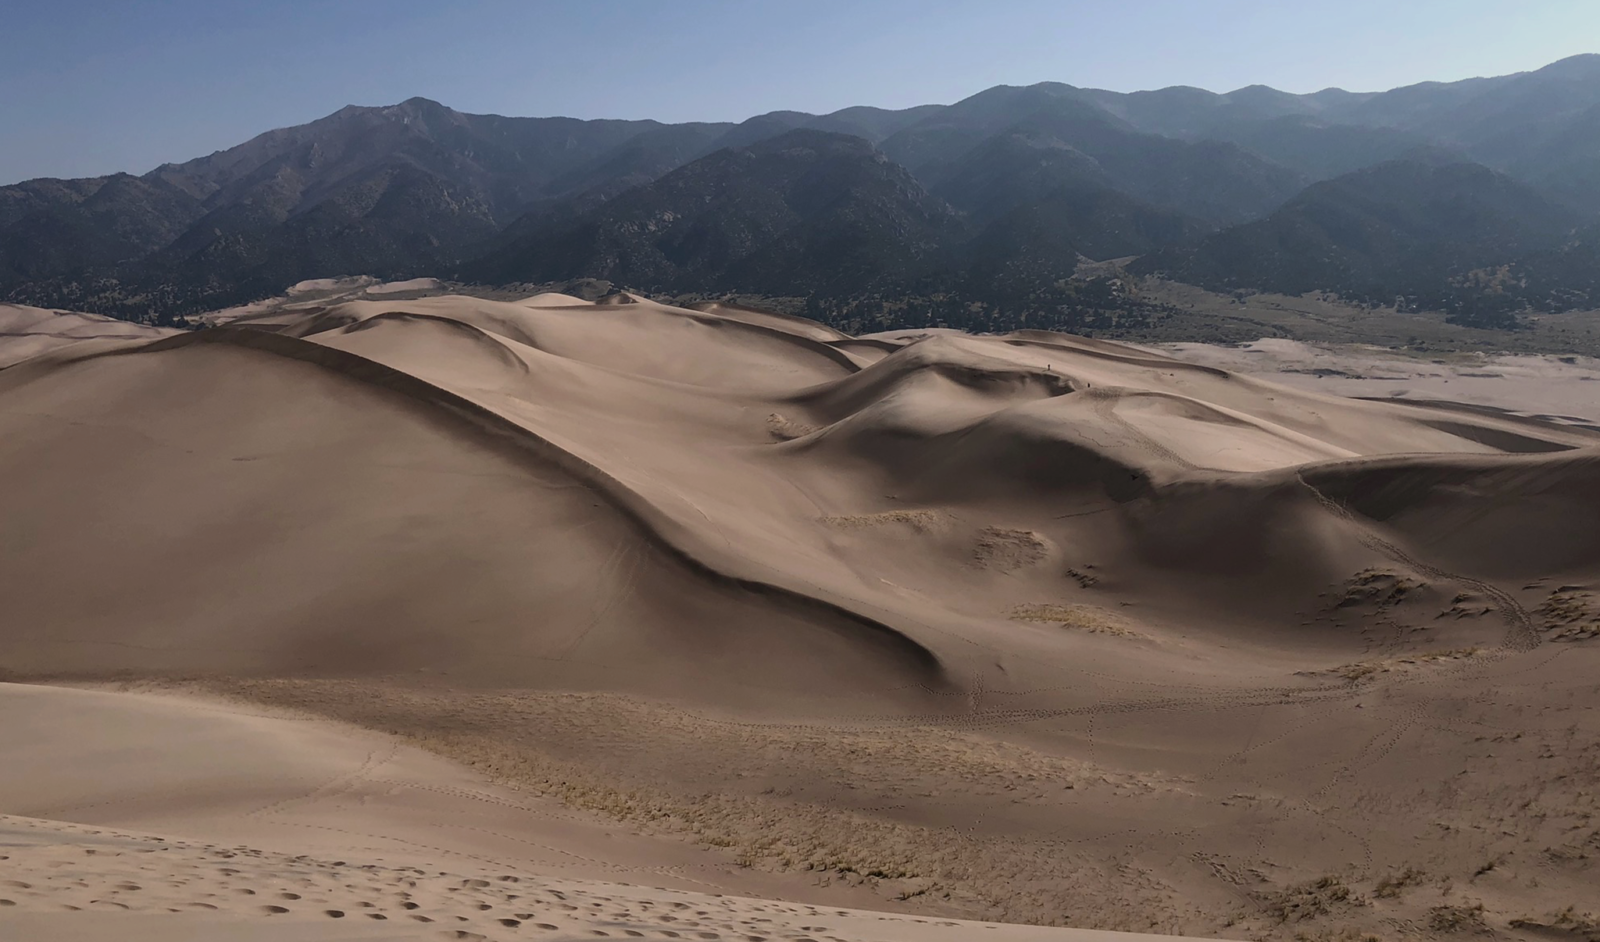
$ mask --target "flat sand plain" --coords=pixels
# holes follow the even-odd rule
[[[17,847],[0,878],[30,884],[0,916],[95,933],[120,914],[92,913],[72,892],[106,899],[129,859],[91,874],[87,838],[179,848],[165,872],[162,908],[184,908],[187,879],[205,894],[268,889],[319,901],[314,907],[231,899],[196,919],[306,920],[329,933],[363,931],[354,910],[467,919],[424,931],[521,938],[537,932],[679,932],[681,937],[999,938],[1003,932],[942,919],[1262,939],[1579,938],[1596,934],[1600,778],[1600,438],[1577,401],[1465,409],[1460,404],[1353,400],[1158,352],[1045,332],[846,336],[809,321],[711,305],[679,309],[623,294],[602,303],[547,294],[513,302],[453,297],[304,301],[253,307],[211,330],[76,338],[17,359],[0,372],[0,725],[11,763],[1,811]],[[726,911],[688,902],[705,925],[692,934],[645,919],[681,892],[740,897]],[[259,854],[250,879],[220,872],[207,854]],[[604,881],[634,889],[592,889],[567,911],[561,881]],[[278,889],[298,857],[307,887]],[[148,914],[168,934],[182,913]]]
[[[1282,339],[1265,339],[1239,345],[1169,344],[1156,348],[1190,362],[1205,364],[1307,390],[1349,397],[1455,405],[1505,411],[1542,418],[1554,423],[1600,426],[1600,359],[1573,354],[1455,353],[1440,355],[1401,352],[1354,345],[1314,344]]]

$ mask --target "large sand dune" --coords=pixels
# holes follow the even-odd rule
[[[990,338],[936,332],[851,338],[808,321],[713,305],[690,311],[624,295],[598,304],[547,294],[515,303],[452,297],[256,306],[212,330],[163,337],[103,336],[31,350],[0,373],[0,665],[14,680],[164,680],[374,727],[586,811],[712,846],[755,873],[802,874],[816,892],[866,892],[938,915],[1212,935],[1581,931],[1594,902],[1600,612],[1600,433],[1569,423],[1434,404],[1339,399],[1115,344],[1038,331]]]

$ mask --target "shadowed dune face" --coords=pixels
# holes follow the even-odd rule
[[[819,325],[735,308],[678,309],[638,298],[604,305],[547,295],[513,303],[446,297],[255,308],[221,327],[169,337],[96,336],[1,349],[0,462],[0,669],[19,679],[170,678],[386,730],[538,793],[727,849],[729,865],[835,882],[944,915],[1289,940],[1412,926],[1441,938],[1458,926],[1552,925],[1591,893],[1600,730],[1593,706],[1600,628],[1600,436],[1586,428],[1448,406],[1332,398],[1104,342],[1051,334],[842,336]]]
[[[175,671],[247,674],[380,675],[421,671],[454,675],[465,682],[549,683],[596,668],[632,676],[641,689],[670,690],[698,671],[726,677],[744,663],[783,664],[771,682],[811,690],[828,683],[939,682],[931,657],[887,628],[804,597],[710,571],[670,546],[605,488],[516,440],[514,429],[485,429],[445,401],[430,402],[383,385],[396,377],[346,378],[347,357],[294,340],[258,335],[279,353],[227,343],[194,343],[200,334],[160,350],[61,364],[7,392],[11,423],[4,444],[9,539],[3,589],[20,621],[4,639],[6,667],[19,672]],[[381,327],[442,348],[437,362],[463,371],[520,369],[482,348],[499,342],[455,322],[409,319]],[[80,492],[60,468],[94,468],[99,483]]]

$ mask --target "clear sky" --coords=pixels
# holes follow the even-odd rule
[[[2,0],[0,15],[0,184],[32,177],[135,172],[231,146],[264,130],[309,121],[349,104],[388,105],[419,94],[469,112],[731,121],[779,108],[823,113],[857,103],[891,107],[954,101],[990,86],[1050,80],[1125,91],[1182,84],[1223,91],[1258,82],[1298,93],[1333,86],[1364,90],[1533,69],[1572,54],[1600,51],[1600,0],[967,0],[480,0]]]

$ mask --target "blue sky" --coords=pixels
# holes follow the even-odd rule
[[[347,104],[390,104],[418,94],[473,113],[734,121],[775,108],[823,112],[858,103],[892,107],[954,101],[990,86],[1050,80],[1126,91],[1183,84],[1223,91],[1258,82],[1298,93],[1333,86],[1363,90],[1532,69],[1572,54],[1600,51],[1600,3],[1595,0],[1343,0],[1315,3],[1298,0],[988,0],[958,3],[941,0],[744,0],[615,0],[433,0],[172,0],[168,1],[6,0],[0,22],[0,184],[32,177],[135,172],[231,146],[267,129],[309,121]]]

